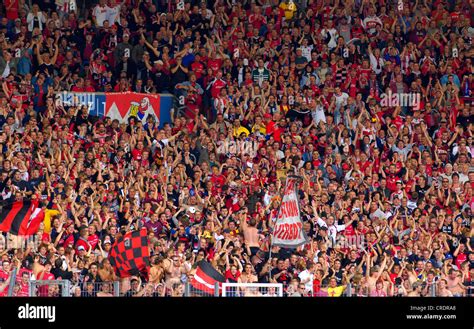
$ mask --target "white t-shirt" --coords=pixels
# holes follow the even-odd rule
[[[99,4],[94,8],[93,13],[94,18],[95,16],[97,26],[101,27],[103,26],[103,22],[107,19],[110,12],[111,8],[106,5],[103,7],[102,8]]]
[[[345,230],[345,225],[338,225],[334,224],[330,226],[328,226],[326,222],[320,218],[318,216],[317,221],[317,222],[320,227],[326,227],[328,231],[328,236],[331,240],[333,244],[334,246],[336,242],[337,233]]]
[[[335,48],[337,45],[337,41],[338,35],[339,37],[337,30],[334,28],[330,28],[332,29],[325,29],[321,30],[321,36],[322,34],[323,38],[327,38],[329,34],[329,37],[330,39],[328,43],[328,47],[331,49]]]
[[[5,68],[1,76],[3,78],[9,77],[8,76],[10,73],[10,62],[7,62],[5,66]]]
[[[276,156],[278,160],[280,160],[284,158],[285,158],[284,152],[280,150],[279,150],[277,151],[276,152]]]
[[[163,151],[169,143],[169,140],[167,139],[163,139],[159,141],[155,139],[152,143],[152,147],[155,148],[157,147],[160,148],[160,153],[162,157],[163,155]]]
[[[335,101],[336,108],[340,108],[341,106],[345,106],[347,104],[347,100],[349,96],[347,93],[343,92],[339,96],[335,94],[334,93]]]
[[[325,123],[326,123],[326,119],[324,111],[324,108],[321,106],[317,106],[315,110],[313,111],[312,112],[313,121],[314,121],[316,125],[321,121]]]
[[[452,151],[452,153],[455,157],[458,154],[459,150],[459,146],[456,144],[455,144]],[[473,154],[472,153],[471,148],[467,147],[466,149],[467,151],[471,156],[471,158]]]
[[[384,66],[384,60],[381,56],[377,59],[372,53],[370,54],[369,55],[370,61],[372,70],[377,74],[379,74],[381,73]]]
[[[305,283],[305,290],[313,292],[313,286],[314,274],[310,273],[311,272],[307,269],[303,271],[298,275],[298,276],[302,282],[308,279],[308,278],[310,279],[309,281]]]
[[[275,195],[276,194],[270,194],[267,192],[264,196],[263,200],[265,205],[266,206],[270,204],[271,200]]]
[[[215,232],[214,237],[216,241],[217,242],[221,240],[223,240],[226,238],[222,235],[217,235]]]
[[[306,58],[308,62],[311,62],[311,51],[312,53],[313,46],[309,45],[311,46],[302,46],[300,47],[302,51],[302,56]]]
[[[459,172],[458,174],[459,176],[459,181],[462,185],[463,184],[469,181],[469,177],[468,176],[464,174]]]
[[[109,22],[110,25],[112,25],[116,22],[119,22],[120,13],[121,7],[120,5],[116,5],[116,6],[112,8],[108,8],[107,13],[107,18],[106,18]]]

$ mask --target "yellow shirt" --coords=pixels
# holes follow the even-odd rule
[[[286,113],[289,111],[289,106],[287,105],[282,105],[280,106],[282,110]]]
[[[261,124],[260,126],[256,124],[252,127],[252,133],[259,131],[261,134],[265,135],[266,133],[266,129],[265,125]]]
[[[44,232],[46,233],[50,233],[51,231],[51,217],[52,217],[57,215],[61,213],[57,210],[46,209],[43,223],[44,223]]]
[[[286,1],[284,1],[280,4],[279,8],[283,9],[285,13],[285,16],[286,20],[290,20],[293,18],[294,14],[297,10],[296,6],[294,2],[290,0],[287,4]]]
[[[340,286],[333,288],[329,287],[327,290],[328,296],[331,297],[340,297],[343,293],[345,289],[345,286]]]
[[[287,169],[277,169],[276,171],[277,179],[285,178],[283,179],[285,179],[287,175]]]
[[[238,137],[239,136],[243,133],[247,136],[250,134],[249,130],[246,128],[242,126],[240,126],[240,127],[236,129],[236,128],[233,129],[233,133],[234,137]]]

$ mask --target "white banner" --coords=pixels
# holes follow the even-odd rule
[[[288,176],[286,182],[284,193],[276,221],[274,226],[272,239],[273,245],[290,248],[295,248],[307,242],[307,238],[303,230],[303,224],[301,219],[298,199],[297,188],[301,178],[296,176]]]

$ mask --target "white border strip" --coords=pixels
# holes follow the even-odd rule
[[[227,288],[237,287],[238,288],[250,288],[254,287],[259,288],[277,288],[277,293],[278,297],[283,297],[283,284],[279,283],[222,283],[222,297],[229,297],[226,295],[227,291],[226,287]]]

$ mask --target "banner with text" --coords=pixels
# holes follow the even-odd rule
[[[289,248],[295,248],[303,244],[308,240],[303,230],[303,224],[301,219],[298,201],[297,189],[301,178],[296,176],[288,176],[286,182],[284,193],[276,221],[274,227],[272,238],[272,244],[277,246]]]
[[[130,117],[135,117],[139,120],[145,123],[148,116],[153,116],[161,125],[170,121],[170,112],[172,104],[172,95],[168,94],[150,94],[129,92],[119,93],[106,93],[100,92],[96,93],[78,92],[64,92],[56,94],[56,104],[64,106],[87,106],[89,110],[89,114],[95,116],[102,117],[109,116],[112,120],[116,119],[122,122],[127,122]]]

